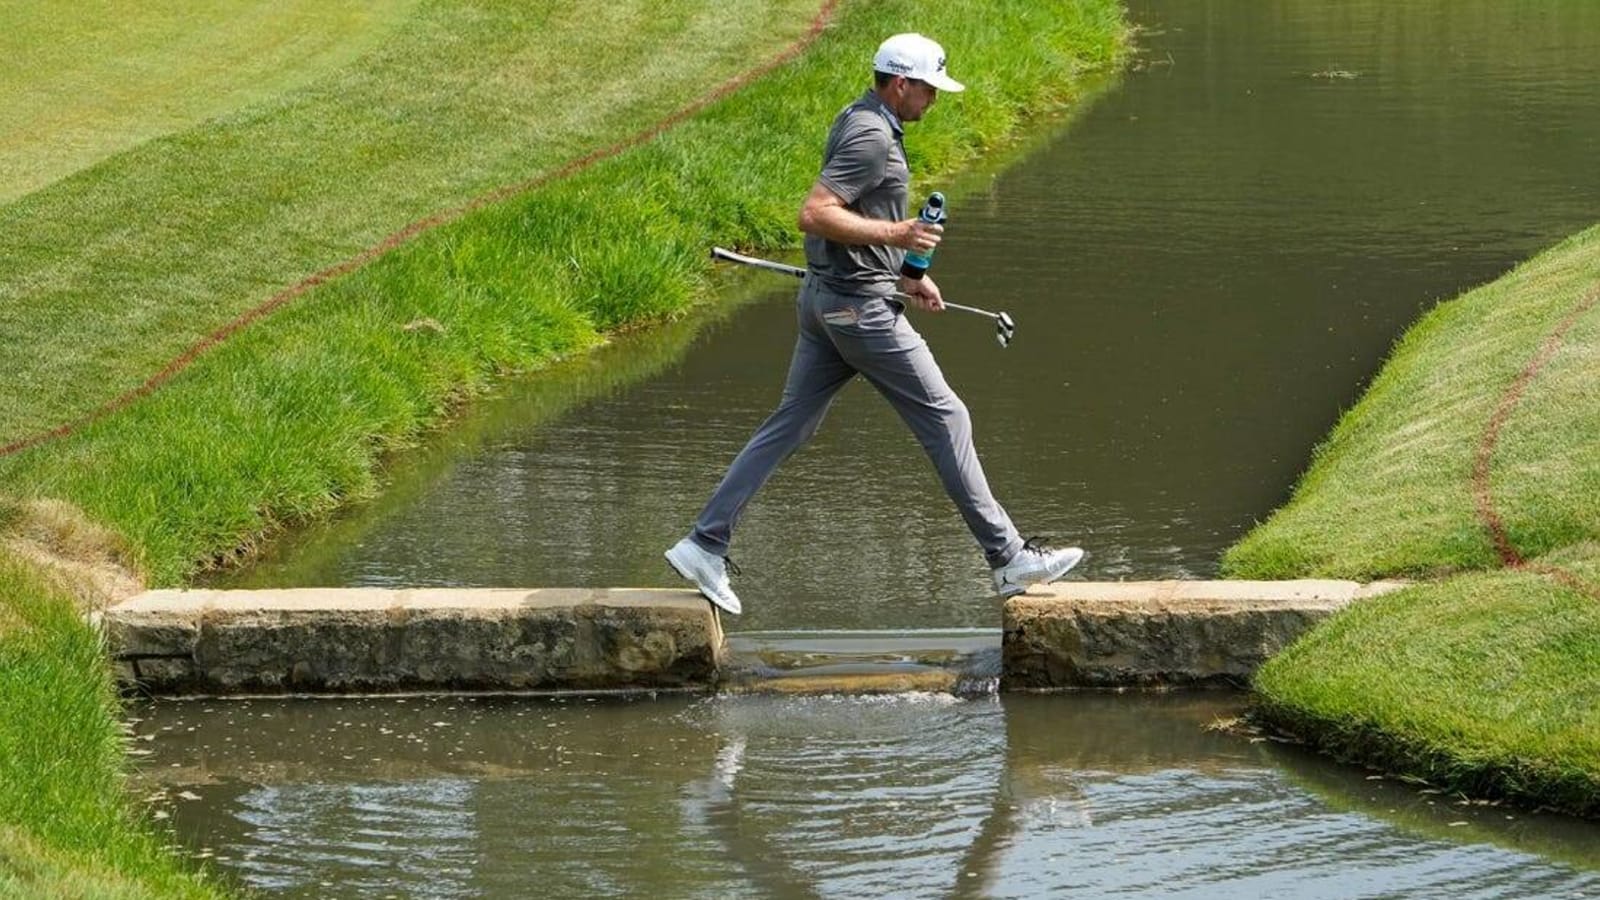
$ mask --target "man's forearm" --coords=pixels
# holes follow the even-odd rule
[[[803,231],[837,243],[852,245],[863,245],[898,246],[903,239],[903,224],[896,221],[873,219],[862,216],[842,206],[824,206],[819,208],[808,208],[802,211],[799,224]]]

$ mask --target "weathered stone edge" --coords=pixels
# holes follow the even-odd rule
[[[1097,688],[1246,687],[1258,667],[1323,619],[1352,602],[1402,587],[1401,582],[1186,582],[1167,582],[1063,583],[1006,602],[1002,643],[1002,689],[1031,691]]]
[[[460,690],[566,691],[707,690],[715,685],[724,648],[720,621],[703,599],[688,591],[604,590],[366,590],[348,591],[160,591],[138,596],[99,617],[122,684],[162,694],[323,693]]]

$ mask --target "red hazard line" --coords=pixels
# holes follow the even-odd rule
[[[709,106],[796,57],[809,47],[828,25],[840,0],[826,0],[804,34],[767,62],[735,76],[688,105],[630,137],[569,162],[556,170],[496,189],[457,206],[412,223],[352,257],[320,271],[287,288],[214,331],[176,357],[139,386],[120,395],[82,417],[49,430],[25,437],[0,447],[1,458],[68,435],[147,396],[179,374],[202,355],[249,326],[317,286],[354,271],[428,231],[454,221],[475,210],[572,175],[596,163],[647,142]]]
[[[1600,599],[1600,590],[1567,571],[1546,565],[1529,566],[1511,542],[1503,521],[1495,508],[1489,481],[1490,463],[1501,432],[1510,415],[1522,398],[1528,386],[1559,349],[1567,334],[1580,318],[1600,301],[1600,284],[1589,292],[1545,339],[1534,357],[1513,382],[1491,416],[1477,450],[1472,477],[1473,489],[1478,517],[1488,531],[1502,564],[1509,568],[1524,568],[1547,575],[1592,597]]]

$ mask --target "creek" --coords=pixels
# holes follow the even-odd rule
[[[950,299],[1012,313],[1019,331],[1004,351],[983,319],[953,313],[915,319],[974,417],[979,449],[996,493],[1022,529],[1088,548],[1081,577],[1098,580],[1212,577],[1221,551],[1283,501],[1314,448],[1417,315],[1595,221],[1600,205],[1600,4],[1579,0],[1518,4],[1490,1],[1138,0],[1130,14],[1144,29],[1138,62],[1067,127],[1039,135],[1007,167],[952,194],[950,228],[932,269]],[[1243,707],[1234,696],[953,696],[935,693],[876,697],[739,695],[641,700],[439,698],[147,703],[133,709],[146,780],[190,847],[248,885],[282,896],[1115,896],[1576,896],[1600,893],[1600,830],[1591,824],[1465,803],[1205,726]],[[683,533],[732,456],[776,401],[794,336],[790,282],[749,272],[730,279],[732,301],[519,383],[395,467],[384,497],[294,538],[222,586],[662,586],[676,583],[659,554]],[[744,632],[876,631],[899,640],[933,630],[995,629],[999,615],[980,556],[908,431],[867,385],[846,388],[813,443],[790,460],[747,511],[733,547],[746,614],[729,627]]]

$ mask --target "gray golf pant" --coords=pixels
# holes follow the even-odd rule
[[[798,297],[799,334],[780,404],[739,453],[698,518],[692,537],[702,549],[725,556],[740,512],[784,460],[813,437],[835,395],[856,373],[862,375],[889,401],[916,436],[936,468],[947,493],[954,500],[992,568],[1005,564],[1024,544],[1005,511],[993,497],[975,451],[968,408],[948,386],[924,339],[888,299],[836,294],[808,275]]]

